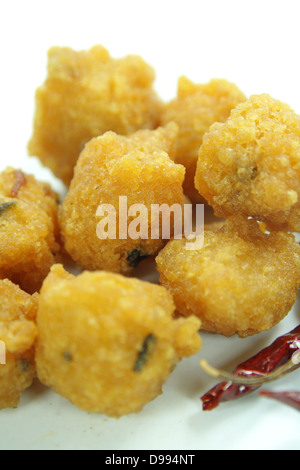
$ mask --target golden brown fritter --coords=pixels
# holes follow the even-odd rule
[[[282,320],[290,311],[297,298],[300,281],[300,248],[293,235],[283,232],[263,233],[256,221],[239,218],[228,220],[218,232],[206,231],[204,237],[204,246],[201,250],[186,251],[186,240],[176,240],[169,242],[157,257],[157,267],[160,274],[160,282],[172,293],[178,312],[184,316],[195,315],[201,319],[204,330],[230,336],[237,334],[244,337],[269,329]]]
[[[175,162],[186,166],[186,176],[184,184],[184,192],[194,203],[203,201],[194,185],[194,180],[196,171],[199,149],[202,143],[203,136],[209,129],[212,124],[216,122],[224,122],[228,117],[232,109],[246,99],[245,95],[239,90],[237,86],[224,79],[213,79],[206,84],[195,84],[183,76],[178,80],[178,86],[177,97],[167,104],[164,108],[162,115],[162,124],[164,125],[172,121],[176,122],[179,127],[178,142],[178,146],[175,158]]]
[[[6,279],[7,280],[0,280],[0,331],[1,349],[1,358],[4,350],[5,352],[5,363],[0,365],[0,409],[7,408],[13,408],[18,405],[22,392],[30,386],[36,374],[34,358],[34,345],[37,334],[37,329],[35,323],[37,310],[38,294],[31,296]]]
[[[171,295],[163,287],[136,279],[127,278],[118,274],[103,272],[85,272],[76,277],[66,272],[61,265],[55,265],[42,287],[37,318],[38,334],[36,353],[37,374],[41,382],[80,408],[89,412],[102,413],[115,417],[137,412],[162,392],[162,387],[179,360],[198,352],[201,346],[201,339],[198,332],[201,322],[196,318],[174,320],[173,315],[175,309]]]
[[[238,215],[251,216],[268,223],[275,229],[294,231],[300,231],[300,116],[293,112],[288,105],[274,99],[266,94],[253,96],[235,108],[226,122],[222,124],[214,124],[204,138],[200,149],[195,184],[202,196],[206,198],[215,211],[216,215],[223,217]]]
[[[90,139],[110,130],[123,135],[128,135],[139,129],[146,128],[151,129],[157,127],[162,103],[153,89],[153,84],[155,76],[153,69],[138,56],[129,56],[118,59],[111,58],[107,50],[99,45],[85,51],[75,51],[69,48],[54,47],[49,50],[48,57],[48,75],[44,83],[36,92],[36,107],[33,134],[28,147],[30,155],[39,157],[43,164],[51,169],[55,175],[64,181],[68,186],[73,176],[73,170],[81,150]]]
[[[0,278],[7,278],[29,293],[33,293],[39,290],[44,279],[49,272],[50,268],[55,262],[57,254],[60,248],[58,241],[57,196],[51,189],[49,185],[38,181],[32,176],[11,168],[8,168],[0,174]]]
[[[151,219],[153,205],[183,205],[185,201],[182,186],[185,171],[183,166],[175,164],[168,156],[173,153],[178,127],[172,123],[164,128],[138,131],[129,137],[120,136],[112,132],[108,132],[103,135],[90,141],[81,154],[76,167],[75,175],[66,198],[61,208],[59,217],[64,247],[74,261],[86,270],[104,270],[123,273],[130,273],[144,257],[155,256],[168,240],[162,239],[162,229],[155,239],[150,230],[161,229],[161,220],[156,224]],[[109,203],[115,211],[116,219],[115,229],[105,237],[109,229],[104,227],[101,236],[99,232],[99,224],[105,225],[103,221],[107,218],[106,211],[99,215],[98,207]],[[135,224],[136,218],[129,210],[136,204],[142,204],[145,213],[141,212],[140,216],[143,220],[137,230],[136,239],[130,232],[131,224]],[[127,198],[125,212],[119,209],[120,197]],[[119,224],[120,214],[126,213],[128,209],[128,221]],[[109,222],[107,226],[114,227]],[[169,238],[173,235],[171,229]],[[120,227],[124,234],[120,234]]]

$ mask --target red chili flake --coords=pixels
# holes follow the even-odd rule
[[[300,411],[300,392],[295,391],[281,392],[275,392],[264,390],[263,390],[258,393],[262,396],[277,400],[299,411]]]
[[[11,192],[10,196],[13,198],[17,198],[19,191],[22,186],[26,185],[27,182],[24,173],[20,170],[16,170],[14,174],[15,174],[15,183],[11,191]]]
[[[300,349],[300,324],[292,331],[279,337],[269,346],[262,350],[254,356],[237,366],[232,375],[236,377],[265,377],[272,372],[289,361],[295,352]],[[205,394],[201,398],[203,405],[203,410],[211,410],[217,407],[219,403],[228,401],[243,397],[257,390],[262,385],[249,385],[243,384],[241,379],[240,383],[233,383],[230,381],[225,381],[218,384]]]

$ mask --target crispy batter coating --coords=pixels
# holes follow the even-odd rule
[[[107,50],[99,45],[85,51],[75,51],[69,48],[52,47],[48,53],[48,75],[44,83],[36,92],[36,107],[33,134],[28,147],[30,155],[39,157],[43,164],[51,169],[55,175],[64,181],[68,186],[73,176],[73,170],[81,150],[90,139],[110,130],[123,135],[128,135],[139,129],[158,127],[161,102],[153,88],[153,84],[155,76],[153,69],[138,56],[129,56],[119,59],[111,58]]]
[[[35,320],[37,311],[38,295],[36,294],[32,296],[24,292],[10,281],[6,279],[0,281],[0,331],[1,349],[4,343],[5,357],[5,364],[0,364],[0,409],[7,408],[13,408],[18,405],[22,392],[31,385],[36,373],[34,358],[34,344],[37,334],[37,329],[35,324]]]
[[[214,124],[204,138],[199,153],[198,165],[195,180],[196,187],[214,208],[216,215],[223,217],[238,215],[251,216],[268,223],[276,229],[294,231],[300,231],[300,116],[294,113],[288,105],[274,99],[267,94],[251,96],[247,101],[237,106],[225,123]]]
[[[29,293],[33,293],[39,290],[51,267],[55,262],[55,257],[59,251],[57,211],[57,196],[51,189],[49,185],[39,182],[32,176],[8,167],[0,176],[0,278],[7,278]]]
[[[164,128],[138,131],[129,137],[120,136],[112,132],[108,132],[97,138],[92,139],[81,153],[68,194],[60,210],[59,219],[64,247],[74,261],[86,270],[104,270],[122,273],[130,273],[144,258],[156,255],[166,242],[162,236],[162,230],[155,240],[151,235],[151,228],[155,229],[156,223],[151,221],[152,205],[169,205],[178,204],[182,205],[185,201],[182,186],[185,171],[183,166],[175,164],[167,154],[173,154],[177,131],[177,124],[171,123]],[[116,227],[107,235],[98,233],[99,224],[105,225],[104,221],[108,217],[106,211],[99,217],[98,206],[109,203],[115,211]],[[147,212],[135,215],[129,213],[128,220],[119,224],[119,217],[127,213],[134,204],[143,204]],[[136,240],[131,237],[130,228],[139,216],[146,222],[136,229],[142,233]],[[127,209],[119,211],[120,197],[127,197]],[[108,222],[103,232],[108,232],[113,222]],[[161,219],[157,224],[158,229],[161,224]],[[120,226],[124,234],[120,235]]]
[[[241,92],[235,84],[223,79],[213,79],[206,84],[195,84],[184,76],[179,78],[178,85],[177,97],[170,102],[166,104],[162,113],[162,124],[164,125],[172,121],[176,122],[179,126],[178,145],[175,162],[186,166],[186,176],[184,184],[184,190],[188,197],[195,203],[203,201],[194,185],[194,181],[197,164],[199,147],[201,147],[203,136],[209,129],[212,124],[216,122],[224,122],[228,117],[232,109],[246,99],[245,95]]]
[[[81,409],[91,412],[102,413],[115,417],[137,412],[162,392],[162,386],[179,360],[183,357],[192,355],[199,351],[201,344],[199,333],[200,321],[196,318],[182,319],[173,319],[174,308],[172,297],[163,287],[113,273],[101,272],[85,272],[76,277],[66,272],[61,265],[55,265],[46,280],[41,291],[37,318],[38,336],[36,351],[37,374],[40,380]]]
[[[205,231],[204,246],[201,250],[189,251],[185,249],[186,240],[176,240],[169,242],[157,257],[157,265],[160,276],[160,282],[172,293],[178,311],[183,315],[196,315],[201,319],[204,330],[229,336],[237,334],[241,337],[249,336],[269,329],[278,323],[288,314],[296,300],[300,283],[300,248],[293,235],[282,232],[263,232],[256,221],[238,218],[227,221],[219,231]]]

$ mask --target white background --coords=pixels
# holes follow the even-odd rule
[[[99,0],[21,1],[1,2],[0,11],[1,84],[0,91],[0,126],[1,138],[0,169],[10,165],[32,172],[41,179],[50,181],[57,190],[62,189],[60,183],[34,159],[26,157],[26,145],[31,133],[34,108],[34,91],[46,77],[46,54],[49,47],[55,45],[84,49],[96,44],[104,45],[115,58],[130,54],[139,54],[156,69],[156,89],[164,100],[175,97],[178,77],[184,75],[196,82],[205,82],[214,77],[225,78],[234,82],[248,95],[266,92],[290,105],[300,113],[299,32],[299,0],[204,1],[200,0],[170,1]],[[212,412],[202,412],[199,397],[215,383],[202,372],[197,364],[203,356],[213,364],[231,370],[238,363],[270,343],[277,336],[298,325],[300,312],[298,302],[291,314],[280,325],[269,332],[243,340],[205,335],[202,351],[197,356],[182,362],[165,386],[163,395],[145,407],[142,413],[117,420],[81,412],[64,400],[38,384],[25,393],[18,410],[5,410],[0,413],[0,449],[158,449],[188,450],[237,449],[300,449],[299,413],[281,404],[255,395],[237,402],[225,404]],[[300,384],[296,374],[267,387],[274,389],[300,389]]]

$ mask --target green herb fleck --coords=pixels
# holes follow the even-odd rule
[[[8,209],[16,205],[18,203],[14,201],[10,201],[12,202],[7,202],[0,204],[0,215]]]
[[[29,371],[30,365],[30,363],[28,359],[26,358],[24,358],[20,360],[20,364],[21,368],[24,373]]]
[[[67,351],[66,350],[63,354],[64,357],[67,362],[72,362],[73,358],[71,354]]]
[[[138,266],[139,263],[145,259],[146,259],[151,255],[143,255],[142,251],[140,249],[136,249],[134,250],[128,254],[127,259],[127,261],[131,267],[135,267]]]
[[[153,334],[149,334],[145,339],[139,352],[133,370],[136,372],[140,372],[143,368],[148,360],[149,356],[153,352],[154,346],[156,342],[156,338]]]

